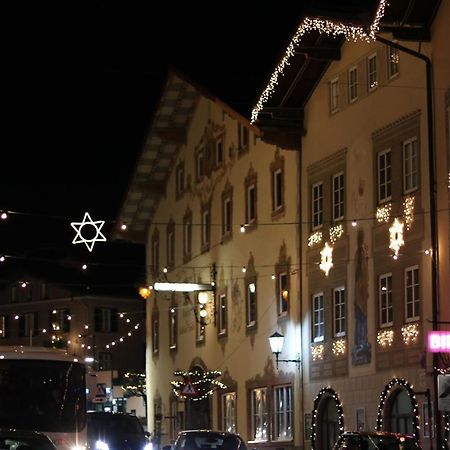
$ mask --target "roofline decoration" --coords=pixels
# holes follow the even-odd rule
[[[346,40],[355,42],[359,40],[364,40],[368,42],[375,40],[376,34],[379,30],[380,22],[384,15],[387,4],[387,0],[380,0],[373,20],[368,30],[360,25],[346,24],[340,21],[336,21],[314,17],[305,17],[302,21],[286,49],[285,53],[281,60],[273,72],[267,85],[253,109],[251,115],[251,124],[257,121],[259,113],[263,110],[264,106],[276,89],[280,75],[283,75],[284,70],[289,64],[289,60],[295,53],[295,49],[300,43],[303,36],[311,31],[317,30],[321,33],[335,36],[344,35]]]

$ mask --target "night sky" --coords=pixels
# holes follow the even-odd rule
[[[19,212],[0,222],[0,254],[17,255],[16,260],[52,267],[61,261],[72,262],[75,266],[84,261],[103,266],[111,276],[110,264],[120,264],[141,271],[144,263],[143,247],[121,242],[96,243],[91,254],[83,244],[71,245],[74,233],[70,221],[81,221],[86,210],[94,220],[106,220],[102,232],[108,237],[119,211],[151,121],[152,114],[168,67],[174,67],[249,117],[251,109],[290,39],[300,19],[302,2],[281,1],[264,3],[254,1],[236,2],[203,4],[199,2],[63,2],[14,2],[3,13],[4,39],[2,99],[5,122],[1,155],[0,210]]]

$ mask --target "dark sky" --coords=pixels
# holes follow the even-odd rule
[[[133,263],[143,261],[143,249],[123,243],[97,243],[90,254],[84,245],[71,245],[74,234],[70,221],[80,221],[87,210],[93,219],[108,221],[102,230],[107,236],[118,213],[151,119],[152,112],[168,66],[174,66],[221,98],[245,111],[252,106],[287,44],[299,20],[302,2],[284,1],[274,2],[232,1],[226,3],[105,1],[15,2],[3,11],[2,94],[4,129],[1,153],[0,209],[24,213],[10,216],[8,223],[0,222],[0,253],[15,254],[29,259],[50,258],[53,263],[59,259]]]

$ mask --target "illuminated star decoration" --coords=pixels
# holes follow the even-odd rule
[[[333,266],[332,257],[333,247],[330,247],[326,241],[324,248],[320,251],[321,257],[321,261],[320,266],[319,264],[320,269],[324,271],[326,276],[328,276],[329,271]]]
[[[394,222],[389,229],[390,237],[390,243],[389,248],[394,251],[394,258],[397,258],[400,248],[404,245],[403,232],[404,224],[396,218],[395,218]]]
[[[71,226],[74,228],[77,233],[75,237],[72,242],[73,244],[84,243],[87,247],[90,252],[92,252],[93,247],[96,241],[106,241],[106,237],[100,231],[106,221],[93,221],[89,214],[86,211],[82,222],[71,222]],[[95,228],[95,236],[92,238],[83,237],[82,232],[83,226],[89,225]]]

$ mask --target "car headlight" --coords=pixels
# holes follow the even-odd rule
[[[95,444],[95,449],[98,450],[109,450],[109,445],[104,442],[100,440],[97,440]]]
[[[143,450],[153,450],[153,446],[152,443],[148,443],[144,446]]]
[[[86,450],[86,445],[73,445],[75,446],[71,446],[71,450]]]

